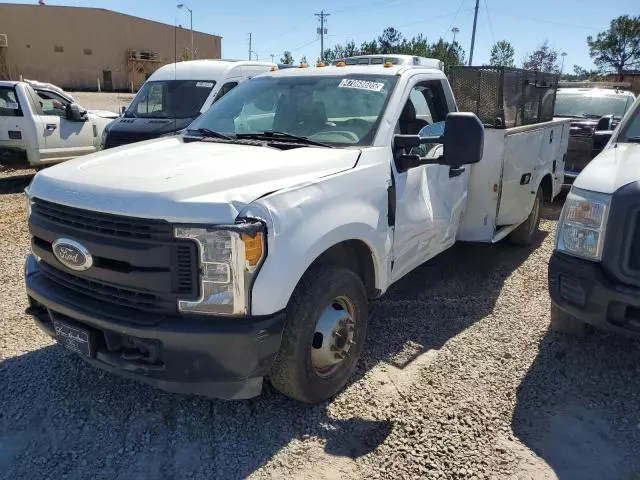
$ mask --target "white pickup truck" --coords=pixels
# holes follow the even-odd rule
[[[101,135],[107,124],[117,118],[118,114],[106,111],[87,111],[76,103],[72,96],[52,85],[38,82],[0,81],[0,168],[40,168],[100,150]]]
[[[537,229],[543,198],[552,199],[560,190],[570,122],[560,120],[509,129],[486,129],[473,113],[459,113],[449,84],[442,70],[390,64],[290,69],[263,74],[236,87],[196,120],[182,137],[166,137],[98,153],[40,172],[27,190],[32,248],[24,269],[31,314],[42,329],[95,366],[169,390],[229,399],[247,398],[260,394],[264,376],[282,393],[308,403],[329,398],[344,387],[355,368],[366,338],[369,299],[379,297],[398,279],[462,239],[493,243],[509,235],[515,243],[530,243]]]

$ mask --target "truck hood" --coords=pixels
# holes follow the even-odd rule
[[[44,170],[36,175],[29,188],[29,196],[84,209],[143,218],[158,218],[177,223],[232,223],[244,207],[257,198],[281,189],[311,182],[316,179],[355,167],[360,151],[356,149],[334,149],[318,147],[306,147],[283,150],[268,147],[208,142],[184,142],[181,138],[168,137],[92,154]]]
[[[106,118],[115,119],[119,117],[119,114],[110,111],[104,110],[88,110],[88,114],[92,114],[102,118]]]
[[[163,135],[163,134],[180,130],[185,128],[193,122],[194,118],[174,119],[128,118],[122,117],[109,125],[109,134],[140,136],[145,135],[152,137]]]
[[[575,180],[574,185],[578,188],[604,193],[611,194],[620,188],[630,183],[640,180],[640,144],[636,143],[619,143],[614,146],[608,147],[591,161]]]

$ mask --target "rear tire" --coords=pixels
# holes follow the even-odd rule
[[[577,337],[585,337],[589,331],[588,325],[571,315],[562,310],[552,303],[551,306],[551,329],[558,332]]]
[[[542,206],[543,206],[543,192],[541,187],[539,187],[533,205],[532,210],[526,220],[509,235],[509,240],[513,245],[526,246],[532,244],[538,231],[540,222]]]
[[[286,324],[280,350],[270,371],[269,378],[273,386],[282,393],[297,400],[308,403],[316,403],[328,399],[343,388],[354,371],[365,341],[368,318],[368,306],[365,288],[360,277],[351,270],[331,265],[319,265],[306,272],[296,288],[287,308]]]

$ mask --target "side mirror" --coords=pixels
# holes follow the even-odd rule
[[[598,122],[595,129],[596,132],[601,131],[608,131],[613,130],[613,116],[611,115],[608,115],[601,117]]]
[[[482,159],[484,147],[484,127],[481,121],[475,114],[467,112],[452,112],[447,115],[444,134],[444,154],[440,163],[444,165],[457,166],[477,163]]]
[[[121,114],[124,114],[125,113],[127,108],[126,106],[122,106],[121,109]]]
[[[67,120],[74,122],[83,122],[87,120],[87,111],[81,111],[78,105],[73,103],[66,106],[66,116]]]
[[[611,138],[614,130],[613,125],[613,115],[607,115],[600,118],[597,124],[593,135],[592,158],[599,154],[604,148]]]

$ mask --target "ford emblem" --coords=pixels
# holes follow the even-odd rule
[[[72,270],[79,271],[84,271],[90,268],[93,264],[93,259],[89,251],[81,244],[73,240],[64,238],[61,238],[54,241],[52,247],[54,255],[63,265]]]

